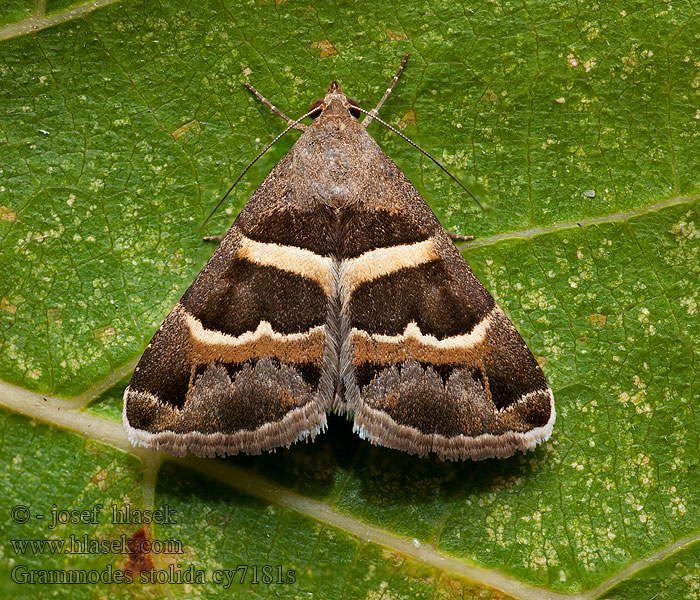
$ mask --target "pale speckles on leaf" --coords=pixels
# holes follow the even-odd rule
[[[101,191],[104,187],[104,182],[102,179],[96,178],[91,180],[88,186],[89,191],[93,192],[94,193]]]
[[[588,22],[585,23],[583,28],[586,33],[586,37],[588,40],[592,40],[596,39],[600,37],[600,31],[597,24],[592,23]]]
[[[595,57],[589,57],[583,64],[585,72],[589,72],[596,66],[597,60]]]
[[[332,43],[327,39],[318,41],[312,43],[311,46],[320,50],[319,58],[323,58],[334,55],[338,53],[336,49]]]
[[[698,311],[698,303],[696,298],[691,296],[692,297],[684,297],[679,300],[679,304],[686,309],[687,314],[692,315],[696,315]]]
[[[17,310],[17,306],[12,303],[9,299],[3,297],[0,301],[0,310],[8,312],[11,314],[15,314]]]
[[[400,596],[393,594],[390,589],[388,581],[382,581],[376,590],[370,590],[366,597],[369,600],[399,600]]]
[[[684,501],[678,496],[675,496],[670,499],[669,507],[673,516],[682,516],[686,514],[687,508]]]
[[[521,305],[524,310],[533,310],[538,309],[546,311],[550,311],[556,309],[556,303],[548,293],[545,288],[537,287],[531,287],[524,290],[521,297]],[[523,289],[521,288],[517,288],[517,284],[515,289]],[[494,289],[499,289],[496,285]]]
[[[11,222],[16,221],[16,212],[5,206],[0,206],[0,220]]]
[[[680,235],[689,239],[696,239],[700,237],[700,230],[697,229],[695,223],[692,221],[680,220],[669,230],[672,234],[676,235]]]
[[[647,386],[637,374],[632,378],[637,391],[623,391],[618,395],[618,399],[624,404],[631,403],[634,405],[636,414],[650,414],[651,408],[649,404],[644,402],[647,396]]]

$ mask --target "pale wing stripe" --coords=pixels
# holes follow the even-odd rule
[[[477,357],[479,347],[486,339],[488,331],[492,324],[494,310],[487,315],[468,333],[441,339],[429,334],[423,334],[416,322],[410,322],[401,335],[368,334],[366,331],[355,328],[351,329],[351,338],[353,346],[353,361],[355,365],[370,362],[377,364],[392,364],[410,359],[438,364],[449,364],[471,362]]]
[[[269,322],[264,320],[259,323],[255,331],[247,331],[237,337],[217,331],[205,328],[199,319],[185,312],[185,318],[191,337],[193,351],[200,363],[205,363],[218,360],[226,362],[242,363],[252,358],[275,357],[285,362],[302,363],[314,362],[319,364],[322,362],[325,343],[325,325],[320,325],[312,328],[305,332],[283,334],[274,330]]]
[[[320,284],[326,295],[331,295],[333,290],[334,267],[332,258],[320,255],[303,248],[272,243],[264,243],[242,236],[237,254],[238,258],[263,266],[270,266],[302,276],[313,280]]]
[[[432,237],[421,242],[399,245],[368,251],[355,258],[344,260],[341,266],[341,279],[344,290],[348,295],[361,284],[395,272],[405,268],[415,267],[440,258]]]
[[[299,332],[286,334],[280,333],[274,330],[269,322],[262,320],[258,325],[255,331],[247,331],[239,336],[234,336],[217,331],[205,328],[199,319],[188,313],[185,313],[185,319],[193,339],[202,342],[217,345],[240,346],[254,342],[266,337],[279,341],[285,341],[289,342],[294,341],[305,340],[314,334],[323,331],[324,325],[319,325],[314,327],[305,332]]]

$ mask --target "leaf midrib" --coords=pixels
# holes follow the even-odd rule
[[[14,38],[33,33],[75,19],[81,18],[90,13],[96,10],[114,3],[119,0],[96,0],[83,4],[74,6],[66,10],[48,15],[45,15],[45,0],[37,0],[35,11],[32,16],[10,24],[0,27],[0,41]]]

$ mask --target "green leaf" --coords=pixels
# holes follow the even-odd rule
[[[697,15],[691,3],[555,3],[415,2],[404,4],[329,2],[76,3],[6,2],[0,33],[0,343],[1,466],[0,591],[11,598],[98,597],[540,598],[696,598],[700,532],[700,409],[696,379],[700,344],[700,162],[700,90]],[[522,333],[553,385],[558,414],[552,439],[535,452],[501,461],[443,463],[370,446],[352,434],[348,421],[336,417],[316,442],[257,457],[176,460],[129,446],[120,426],[121,396],[135,362],[157,327],[212,253],[195,230],[241,170],[285,125],[243,88],[248,80],[289,116],[302,115],[335,77],[360,105],[371,109],[383,94],[405,51],[410,62],[380,114],[453,170],[489,208],[485,214],[431,162],[377,123],[368,129],[424,195],[448,230],[478,237],[463,247],[464,256]],[[134,582],[42,583],[49,574],[112,572],[150,560],[134,553],[68,554],[22,540],[137,539],[141,525],[111,523],[111,507],[153,510],[165,505],[177,515],[173,522],[151,524],[142,534],[172,544],[152,557],[154,569]],[[225,230],[252,192],[299,135],[291,133],[258,162],[206,229],[213,234]],[[52,510],[89,511],[102,504],[97,521],[49,526]],[[161,581],[173,570],[182,578],[199,573],[207,582]],[[230,587],[213,580],[247,564]],[[35,583],[12,582],[27,572]]]

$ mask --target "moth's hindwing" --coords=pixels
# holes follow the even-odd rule
[[[341,360],[347,414],[353,418],[356,433],[374,443],[422,455],[433,452],[443,459],[506,457],[518,450],[529,450],[551,435],[555,414],[553,396],[539,365],[510,321],[473,273],[426,204],[397,166],[384,183],[384,197],[391,197],[395,206],[391,213],[366,204],[354,223],[348,223],[350,255],[342,262],[340,283],[345,331]],[[376,227],[373,239],[366,239],[367,228],[359,225],[393,219],[394,228]]]
[[[333,398],[337,376],[337,355],[329,345],[326,321],[334,274],[333,260],[303,247],[271,242],[266,237],[299,225],[281,220],[301,221],[305,217],[277,210],[274,181],[285,168],[279,165],[268,180],[265,202],[260,202],[261,193],[251,199],[209,262],[158,330],[138,364],[125,396],[123,420],[130,442],[182,456],[188,450],[201,456],[253,453],[289,444],[326,429],[326,409]],[[322,228],[302,242],[321,252],[325,243]]]

